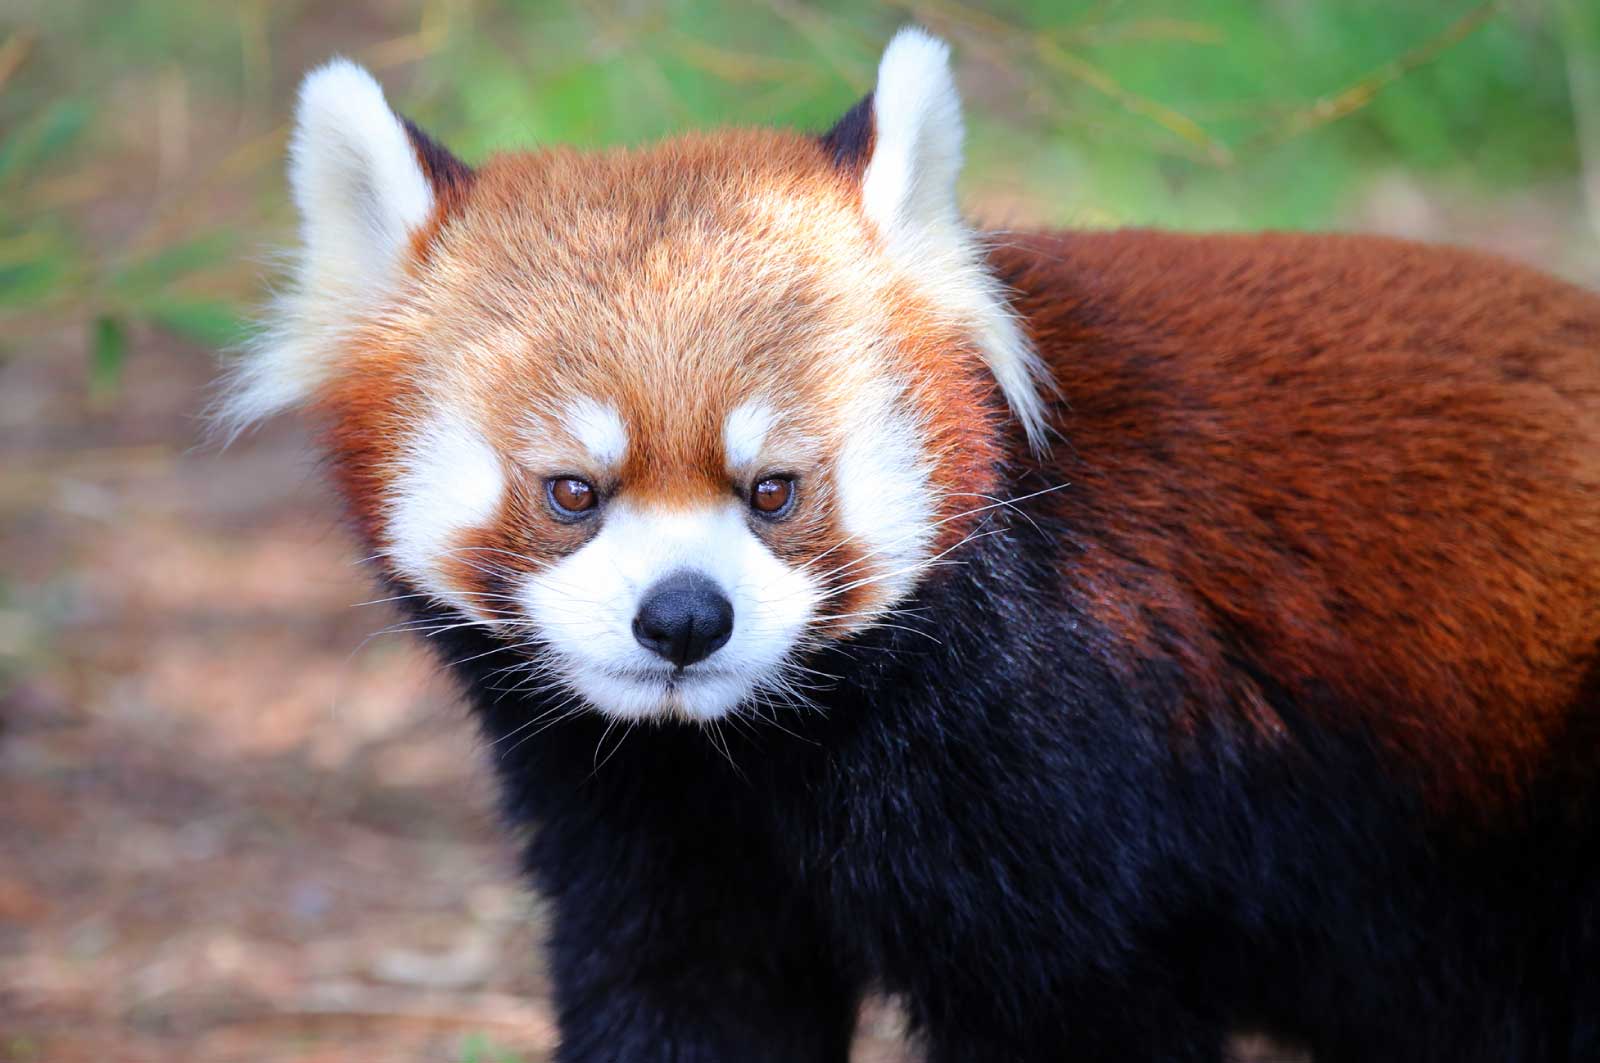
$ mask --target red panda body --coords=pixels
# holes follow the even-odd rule
[[[307,249],[271,334],[237,373],[224,416],[236,425],[294,405],[313,413],[360,539],[467,689],[553,924],[549,946],[564,1061],[845,1061],[860,998],[872,989],[900,996],[930,1061],[1222,1061],[1230,1030],[1263,1029],[1309,1047],[1318,1063],[1600,1059],[1600,297],[1486,256],[1362,237],[973,233],[954,206],[961,124],[942,44],[907,30],[886,51],[876,91],[823,138],[760,130],[691,137],[636,151],[503,155],[470,169],[392,113],[366,74],[337,63],[307,79],[291,158]]]
[[[1594,715],[1600,674],[1600,297],[1486,255],[1384,239],[1296,235],[1204,236],[1119,232],[1101,234],[1014,236],[994,257],[1064,396],[1049,476],[1074,484],[1051,499],[1063,527],[1082,531],[1063,577],[1117,640],[1113,652],[1131,678],[1152,658],[1180,665],[1193,687],[1190,720],[1231,715],[1269,744],[1288,737],[1256,675],[1306,706],[1327,705],[1326,725],[1363,729],[1439,802],[1483,811],[1510,797],[1561,749],[1568,728]]]

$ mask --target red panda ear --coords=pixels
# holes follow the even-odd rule
[[[833,127],[820,138],[822,146],[837,167],[860,179],[870,157],[873,144],[874,125],[873,116],[873,96],[869,93],[845,113]]]
[[[444,200],[467,189],[474,175],[469,167],[410,120],[402,117],[402,123],[420,163],[437,199]]]
[[[821,141],[837,164],[859,174],[862,212],[898,271],[953,320],[964,323],[1033,447],[1042,450],[1046,444],[1045,405],[1041,392],[1050,386],[1042,364],[988,268],[980,237],[963,223],[956,194],[964,135],[959,96],[950,70],[948,45],[917,27],[908,27],[897,33],[883,53],[874,92],[848,113]]]
[[[427,222],[435,203],[435,189],[403,121],[390,109],[377,82],[363,68],[340,58],[309,74],[302,85],[290,147],[289,180],[301,218],[302,251],[300,281],[307,290],[333,284],[343,297],[364,296],[388,285],[405,251],[409,234]]]
[[[429,221],[438,203],[470,182],[470,170],[390,109],[378,84],[364,69],[344,59],[336,59],[308,75],[301,87],[289,152],[288,180],[302,223],[293,285],[276,303],[270,325],[254,348],[236,364],[217,417],[224,431],[234,432],[257,419],[303,403],[326,377],[339,355],[342,337],[363,313],[390,293],[403,272],[411,235]]]
[[[950,70],[948,45],[918,28],[908,26],[893,37],[880,62],[877,84],[872,95],[872,132],[870,155],[862,185],[863,210],[882,231],[956,223],[960,219],[955,187],[961,166],[964,135],[959,96]]]

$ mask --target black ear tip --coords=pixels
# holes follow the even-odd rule
[[[464,190],[473,177],[473,170],[409,119],[402,116],[401,120],[424,172],[437,195]]]
[[[829,131],[820,138],[821,145],[836,167],[848,171],[858,173],[864,169],[871,155],[875,131],[873,112],[873,95],[869,93],[848,110]]]

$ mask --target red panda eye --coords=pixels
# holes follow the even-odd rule
[[[598,500],[596,492],[591,484],[581,479],[570,477],[557,477],[546,480],[546,493],[551,506],[558,516],[569,519],[580,516],[594,509]]]
[[[756,483],[751,492],[750,505],[759,514],[768,518],[777,518],[785,515],[790,508],[794,498],[794,481],[787,477],[768,477]]]

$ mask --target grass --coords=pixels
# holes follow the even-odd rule
[[[1101,0],[858,4],[681,0],[651,5],[440,1],[330,8],[305,2],[103,4],[94,0],[33,0],[0,21],[0,358],[24,356],[39,336],[66,329],[79,335],[86,388],[113,402],[128,360],[146,335],[176,335],[203,349],[236,343],[266,269],[259,248],[285,243],[293,227],[279,174],[294,81],[305,68],[339,50],[373,66],[406,110],[470,159],[508,146],[633,144],[684,129],[727,123],[775,123],[820,130],[870,87],[876,54],[897,25],[920,20],[956,43],[972,131],[969,198],[999,207],[1004,219],[1083,225],[1154,223],[1184,228],[1333,226],[1378,173],[1404,172],[1493,192],[1575,179],[1581,164],[1568,78],[1580,49],[1600,40],[1600,8],[1576,3],[1358,0]]]

